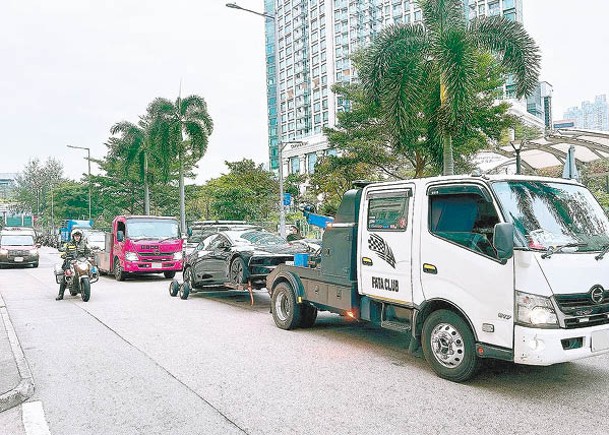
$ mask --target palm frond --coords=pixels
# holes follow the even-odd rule
[[[450,29],[466,27],[466,22],[464,12],[463,0],[419,0],[418,3],[422,11],[424,26],[429,31],[440,35]]]
[[[498,16],[475,19],[470,26],[470,34],[477,45],[482,49],[490,51],[498,57],[502,65],[508,73],[514,74],[517,88],[516,93],[518,97],[527,96],[536,86],[538,82],[541,58],[538,46],[521,23]]]

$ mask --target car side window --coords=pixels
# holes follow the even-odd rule
[[[499,223],[499,217],[493,204],[488,197],[472,189],[469,191],[461,192],[438,192],[429,196],[429,229],[432,234],[462,246],[470,250],[495,258],[497,254],[492,244],[493,233],[495,224]]]
[[[228,243],[228,241],[225,237],[221,235],[217,235],[209,245],[208,244],[207,250],[213,250],[217,249],[222,245]]]

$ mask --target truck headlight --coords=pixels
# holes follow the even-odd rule
[[[138,255],[134,252],[129,252],[129,251],[125,253],[125,259],[128,261],[138,261]]]
[[[182,251],[178,251],[173,254],[173,259],[177,261],[182,260],[183,256],[183,252]]]
[[[553,306],[550,300],[550,298],[521,292],[516,291],[516,320],[517,322],[535,327],[547,327],[558,326],[558,320]]]

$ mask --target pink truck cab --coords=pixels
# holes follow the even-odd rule
[[[166,278],[173,278],[177,271],[181,271],[183,267],[183,240],[180,234],[180,228],[178,220],[172,217],[146,216],[139,216],[118,216],[113,220],[111,232],[105,234],[105,250],[95,252],[97,266],[101,273],[113,274],[118,281],[124,281],[130,274],[163,273]]]

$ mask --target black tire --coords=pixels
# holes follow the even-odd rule
[[[301,324],[302,305],[297,304],[295,292],[289,284],[282,282],[275,287],[272,297],[272,313],[275,323],[279,328],[287,330],[297,328]]]
[[[126,275],[124,271],[123,271],[118,258],[115,258],[114,265],[114,275],[116,280],[119,281],[124,281],[126,277]]]
[[[190,285],[191,289],[197,288],[197,284],[195,281],[194,274],[192,268],[193,267],[188,266],[184,269],[183,274],[183,280],[184,282],[188,282]]]
[[[91,285],[89,277],[84,277],[80,283],[81,290],[80,292],[82,301],[84,302],[88,302],[90,298],[91,290]]]
[[[229,269],[229,280],[231,283],[239,285],[245,283],[247,278],[247,273],[245,261],[240,257],[236,257],[231,261]]]
[[[448,310],[438,310],[430,315],[424,322],[422,333],[422,347],[425,358],[439,377],[455,382],[463,382],[472,378],[479,369],[481,361],[477,356],[475,350],[475,338],[469,326],[458,314]]]
[[[169,292],[170,296],[174,297],[178,295],[180,285],[179,284],[177,280],[172,280],[169,285]]]
[[[185,300],[187,299],[190,293],[191,288],[189,283],[185,281],[179,287],[179,291],[180,299]]]
[[[300,327],[304,328],[308,328],[312,327],[315,323],[317,316],[318,312],[317,308],[313,306],[306,303],[300,304],[301,310],[301,314]]]
[[[176,273],[175,271],[167,271],[169,272],[164,272],[164,277],[168,279],[173,279],[175,277]]]

